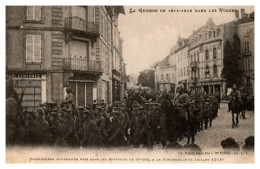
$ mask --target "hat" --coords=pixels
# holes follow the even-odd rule
[[[76,109],[80,110],[84,110],[84,107],[82,106],[80,106]]]
[[[56,112],[58,112],[58,110],[59,109],[55,108],[51,111]]]
[[[83,114],[89,114],[91,112],[89,110],[85,110],[84,109]]]
[[[51,112],[49,115],[49,116],[58,117],[58,113],[54,112]]]
[[[71,113],[71,110],[70,109],[66,109],[65,112],[67,112]]]
[[[142,110],[143,108],[144,107],[140,106],[135,109],[137,110]]]
[[[208,98],[206,98],[206,101],[209,102],[211,100]]]
[[[182,84],[178,84],[177,88],[184,88],[184,85]]]
[[[96,109],[100,110],[101,108],[101,106],[97,106]]]
[[[91,107],[87,105],[85,108],[89,110],[91,109]]]
[[[39,108],[39,109],[36,110],[38,114],[39,112],[39,115],[43,115],[43,110]]]
[[[119,111],[113,111],[113,114],[118,115],[120,115]]]

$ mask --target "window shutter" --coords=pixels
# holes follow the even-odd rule
[[[26,62],[33,62],[33,35],[26,35]]]
[[[34,61],[37,62],[41,62],[41,35],[34,35]]]
[[[33,8],[35,7],[31,6],[27,6],[27,20],[33,20]]]
[[[35,6],[34,9],[34,19],[37,20],[41,20],[41,6]]]

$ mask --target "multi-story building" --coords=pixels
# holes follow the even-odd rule
[[[174,54],[172,50],[171,50],[170,54],[167,56],[161,61],[154,66],[155,78],[155,89],[162,92],[174,92],[175,87],[176,83],[176,63],[175,59],[173,59],[172,55]]]
[[[201,27],[197,30],[193,32],[188,43],[189,45],[189,53],[190,75],[190,85],[197,89],[203,93],[214,94],[216,87],[220,91],[221,99],[226,93],[226,81],[221,75],[223,67],[223,57],[224,44],[226,40],[229,40],[232,44],[233,40],[233,36],[236,31],[235,23],[234,21],[220,25],[216,26],[210,17],[205,26]]]
[[[241,9],[241,17],[239,17],[239,13],[237,13],[237,32],[240,39],[241,52],[240,61],[240,68],[242,68],[242,86],[245,87],[250,88],[253,92],[254,90],[254,12],[247,14],[245,13],[244,9]]]
[[[70,86],[74,94],[75,106],[85,106],[91,104],[93,100],[97,99],[99,103],[103,99],[110,104],[112,100],[112,60],[113,26],[117,21],[119,13],[124,13],[123,7],[119,6],[115,7],[109,6],[15,6],[8,6],[6,9],[6,65],[7,76],[13,79],[15,89],[19,95],[24,91],[24,95],[22,105],[25,107],[38,107],[39,103],[55,101],[61,103],[66,94],[65,88]]]
[[[127,87],[127,81],[128,79],[126,75],[126,64],[124,63],[123,52],[123,41],[124,41],[120,36],[119,39],[120,37],[119,42],[119,47],[120,61],[121,77],[120,75],[121,79],[120,78],[121,82],[121,86],[120,95],[120,100],[121,100],[125,99],[125,95]]]
[[[177,49],[173,52],[175,52],[174,57],[176,60],[176,79],[177,83],[182,84],[184,85],[184,89],[187,90],[189,87],[189,73],[188,56],[188,44],[189,39],[179,37],[177,43]]]

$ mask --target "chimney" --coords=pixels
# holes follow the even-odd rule
[[[245,9],[241,9],[241,18],[243,19],[245,16]]]
[[[235,14],[236,21],[239,20],[239,10],[237,10],[236,9]]]

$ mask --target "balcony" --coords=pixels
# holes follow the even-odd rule
[[[66,32],[70,31],[74,33],[76,35],[80,35],[80,36],[84,35],[94,37],[92,38],[97,38],[99,35],[99,24],[97,23],[86,21],[83,19],[77,16],[72,16],[74,17],[69,17],[65,19],[65,30]]]
[[[196,77],[191,77],[191,81],[192,83],[196,83],[198,80],[198,78]]]
[[[198,63],[196,62],[191,62],[190,65],[191,68],[194,68],[198,66]]]
[[[93,60],[89,60],[81,58],[64,58],[64,70],[71,71],[78,71],[93,72],[97,72],[102,73],[103,71],[102,66],[102,62],[100,61]]]

